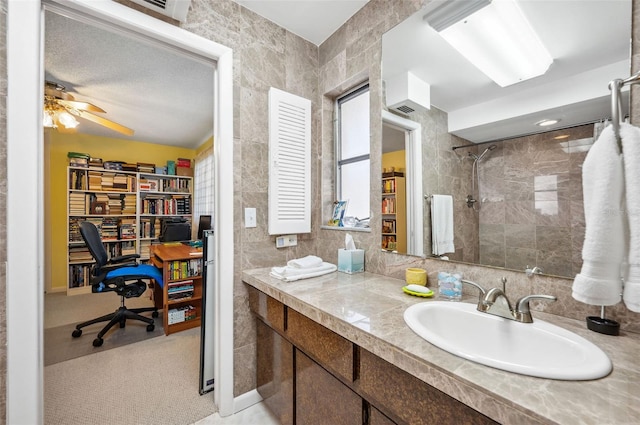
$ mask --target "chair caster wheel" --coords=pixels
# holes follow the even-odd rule
[[[82,334],[82,330],[80,329],[75,329],[72,333],[72,337],[75,338],[77,338],[81,336]]]
[[[151,324],[147,325],[147,332],[151,332],[154,331],[155,327],[155,325],[154,324]]]
[[[103,339],[101,338],[97,338],[93,340],[93,345],[94,347],[98,347],[102,346],[103,342]]]
[[[153,318],[157,318],[159,315],[160,314],[156,311],[155,310],[152,314],[152,315]]]

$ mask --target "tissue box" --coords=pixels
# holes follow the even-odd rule
[[[364,250],[362,249],[349,250],[343,249],[338,249],[338,271],[347,273],[351,274],[355,273],[364,272]]]

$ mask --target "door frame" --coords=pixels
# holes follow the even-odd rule
[[[382,117],[383,125],[387,124],[405,133],[405,149],[407,220],[407,254],[424,257],[423,225],[424,217],[424,204],[422,174],[422,151],[421,134],[422,128],[421,124],[394,114],[386,110],[382,110]]]
[[[7,172],[6,222],[7,230],[6,296],[7,349],[6,422],[18,424],[43,424],[44,389],[43,384],[44,227],[44,154],[42,122],[42,101],[44,93],[44,5],[63,8],[95,18],[127,31],[132,31],[215,61],[214,84],[214,177],[215,279],[215,314],[214,372],[216,379],[214,398],[222,417],[234,413],[233,380],[233,281],[234,277],[233,220],[233,63],[232,49],[112,1],[66,0],[8,0],[7,12]]]

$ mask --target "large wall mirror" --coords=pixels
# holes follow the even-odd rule
[[[405,192],[405,219],[399,210],[391,221],[382,216],[381,243],[383,249],[409,255],[436,256],[450,260],[574,278],[580,270],[584,227],[581,168],[584,157],[611,115],[609,81],[630,76],[631,0],[538,1],[514,0],[552,60],[536,77],[515,77],[516,82],[502,80],[468,60],[445,39],[442,16],[451,12],[437,8],[450,2],[435,0],[382,36],[382,74],[385,90],[385,112],[418,124],[421,129],[421,151],[418,157],[406,154],[409,130],[399,128],[383,116],[382,202],[385,203],[385,180],[394,177],[402,177],[404,187],[420,180],[423,193]],[[445,218],[451,210],[453,232],[442,232],[441,199],[433,206],[434,194],[452,197],[452,206],[445,206]],[[443,253],[434,251],[433,237],[453,237],[453,248]],[[482,33],[469,38],[481,45],[494,43],[486,41],[490,35]],[[623,114],[627,115],[628,91],[622,91]],[[533,49],[522,48],[512,52],[509,61]],[[384,235],[393,231],[400,234],[393,245]],[[457,24],[470,26],[475,18],[471,15]],[[411,219],[411,214],[421,214],[422,220]],[[405,162],[408,157],[414,162],[409,168]],[[418,167],[420,177],[410,171]],[[492,5],[507,0],[493,0]]]

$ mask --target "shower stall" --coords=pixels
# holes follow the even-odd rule
[[[467,157],[473,159],[471,178],[471,194],[467,195],[466,199],[466,203],[468,207],[477,210],[476,205],[479,199],[479,181],[478,164],[490,151],[494,150],[497,146],[495,144],[488,147],[479,155],[469,152]]]

